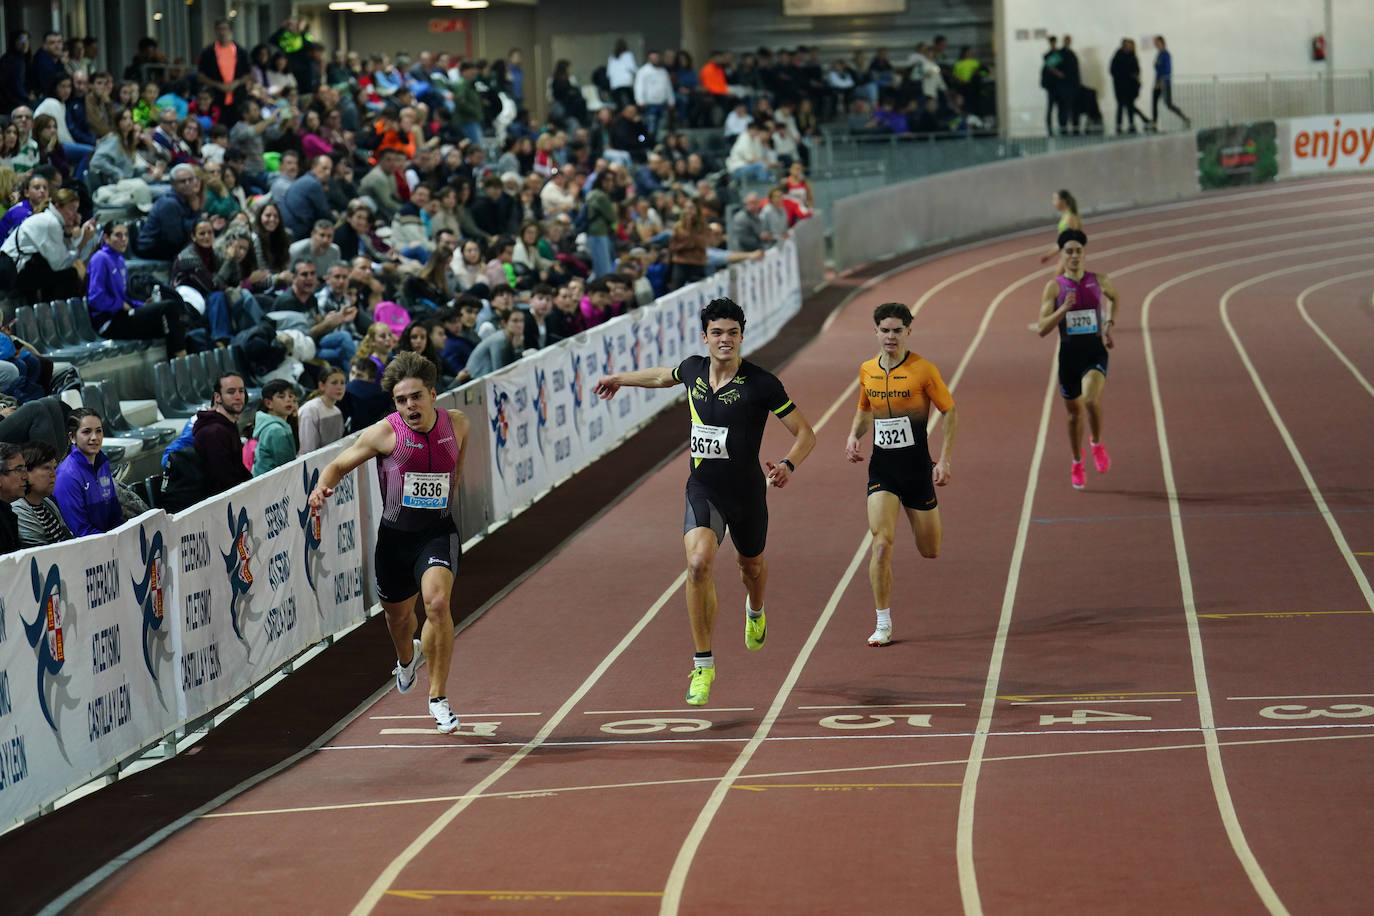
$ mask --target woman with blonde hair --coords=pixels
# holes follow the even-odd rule
[[[384,322],[374,322],[368,329],[358,347],[356,357],[366,357],[378,367],[378,378],[383,373],[396,347],[397,339],[394,330]]]

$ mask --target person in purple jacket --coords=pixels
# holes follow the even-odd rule
[[[72,448],[66,459],[58,466],[54,496],[64,520],[75,537],[108,532],[123,523],[123,516],[108,459],[101,450],[104,434],[102,416],[92,408],[82,408],[73,412],[68,420],[68,430]]]
[[[128,224],[118,220],[107,222],[102,229],[103,244],[91,258],[87,274],[87,299],[93,327],[102,337],[118,340],[148,340],[165,339],[168,358],[186,355],[185,329],[181,304],[171,300],[148,303],[136,301],[128,296],[125,257],[130,238]]]

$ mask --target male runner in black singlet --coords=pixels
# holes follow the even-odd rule
[[[717,606],[712,569],[717,550],[728,528],[736,549],[741,577],[747,590],[745,643],[749,650],[761,649],[767,635],[764,608],[767,568],[764,556],[768,520],[766,486],[783,487],[815,445],[815,434],[775,376],[740,356],[745,320],[743,309],[727,297],[714,300],[700,312],[703,337],[711,355],[687,357],[677,368],[659,367],[601,377],[594,388],[600,398],[609,399],[623,386],[665,388],[686,384],[692,423],[684,527],[687,568],[686,596],[695,652],[694,665],[686,701],[693,706],[707,703],[715,674],[711,642]],[[796,439],[786,457],[760,468],[759,451],[768,414],[776,415]]]

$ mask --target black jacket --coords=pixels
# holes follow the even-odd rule
[[[0,554],[8,554],[21,548],[17,515],[8,503],[0,499]]]

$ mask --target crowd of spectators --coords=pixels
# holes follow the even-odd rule
[[[230,22],[220,21],[192,68],[164,58],[153,39],[143,39],[120,79],[99,66],[99,42],[47,33],[35,51],[26,32],[12,34],[0,64],[0,241],[0,290],[12,288],[25,303],[85,297],[95,331],[108,338],[161,340],[170,355],[230,346],[241,372],[216,379],[210,408],[190,419],[163,459],[169,470],[194,453],[203,484],[223,489],[374,421],[390,408],[378,382],[389,358],[410,348],[437,362],[443,386],[462,384],[776,244],[816,206],[806,169],[809,143],[822,120],[847,118],[857,132],[958,128],[974,119],[985,72],[967,50],[950,66],[942,38],[897,64],[885,52],[823,63],[816,48],[739,55],[715,53],[698,69],[686,51],[648,52],[642,62],[620,41],[584,86],[561,60],[547,84],[548,118],[535,122],[519,49],[494,62],[426,52],[392,58],[329,54],[292,18],[257,48],[237,45]],[[0,390],[21,405],[45,396],[52,361],[7,325],[0,334]],[[75,467],[99,469],[98,446]],[[246,391],[258,385],[262,398],[249,405]],[[82,451],[71,429],[71,455]]]

